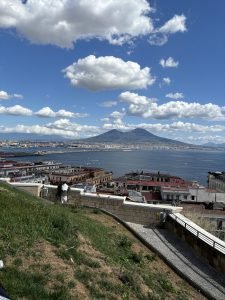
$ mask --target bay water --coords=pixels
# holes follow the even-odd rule
[[[40,160],[52,160],[63,163],[64,165],[81,166],[99,167],[103,168],[107,171],[112,171],[115,177],[121,176],[128,172],[135,171],[144,171],[168,173],[174,175],[179,176],[187,180],[196,180],[203,185],[207,185],[207,175],[209,171],[225,171],[225,151],[202,151],[158,150],[141,150],[129,151],[115,150],[113,151],[85,151],[77,152],[55,153],[51,153],[41,156],[28,157],[18,158],[17,160],[29,161]]]

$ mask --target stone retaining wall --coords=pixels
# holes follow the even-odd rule
[[[216,269],[224,274],[225,274],[225,254],[214,248],[203,240],[188,230],[181,224],[172,218],[168,217],[170,218],[167,218],[166,227],[180,238],[189,244],[196,254],[205,259],[212,266]],[[211,235],[209,233],[205,231],[206,236],[207,235]],[[221,244],[225,244],[222,242],[221,240]],[[214,237],[214,238],[218,240],[218,239]]]
[[[70,204],[78,206],[84,206],[102,209],[111,213],[115,215],[121,219],[126,222],[132,222],[144,225],[151,225],[151,226],[159,224],[160,220],[159,219],[160,214],[164,209],[169,212],[178,212],[182,210],[182,208],[176,207],[172,207],[168,205],[155,205],[143,203],[136,203],[125,201],[126,197],[110,195],[101,194],[87,193],[80,189],[71,188],[68,194],[69,205]],[[42,197],[54,202],[60,201],[60,199],[57,199],[57,186],[49,186],[45,185],[44,187],[48,189],[47,195],[44,195],[44,189]]]

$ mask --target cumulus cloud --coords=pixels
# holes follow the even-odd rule
[[[193,136],[189,136],[188,135],[187,140],[193,143],[204,144],[210,142],[212,142],[216,144],[221,144],[225,143],[225,137],[220,135],[218,135],[212,134],[214,135],[209,135]]]
[[[104,130],[108,129],[109,130],[115,128],[113,129],[117,129],[124,130],[124,124],[123,119],[126,114],[126,112],[124,108],[120,111],[114,111],[106,118],[101,119],[101,121],[106,122],[102,125],[102,129]]]
[[[89,114],[85,113],[76,113],[64,110],[65,109],[60,109],[60,110],[56,112],[56,117],[69,118],[81,118],[89,116]]]
[[[177,92],[175,93],[170,93],[166,94],[166,96],[165,97],[177,100],[178,99],[180,99],[184,98],[184,97],[183,93]]]
[[[24,97],[20,94],[10,94],[5,91],[1,90],[0,93],[0,100],[8,100],[14,98],[21,99]]]
[[[162,46],[167,43],[168,39],[168,36],[165,34],[159,33],[155,33],[151,35],[150,35],[148,39],[149,44],[155,46]]]
[[[18,116],[22,115],[20,116],[31,116],[32,114],[32,110],[29,109],[21,106],[19,105],[14,105],[16,106],[8,107],[0,106],[0,114],[13,115]]]
[[[99,127],[95,126],[87,125],[82,125],[75,123],[74,123],[67,119],[60,119],[52,123],[48,123],[46,126],[47,128],[61,130],[72,132],[76,135],[78,136],[80,135],[89,136],[95,134],[97,134],[101,132]]]
[[[108,40],[112,44],[121,44],[135,37],[151,33],[153,30],[152,20],[148,15],[152,10],[147,0],[116,0],[112,1],[98,0],[78,0],[74,1],[68,0],[28,0],[25,6],[21,1],[0,0],[0,28],[14,28],[23,36],[34,43],[43,44],[51,44],[66,48],[73,48],[73,43],[78,40],[95,38]]]
[[[174,68],[178,67],[179,63],[180,62],[176,61],[171,57],[167,58],[169,59],[161,59],[159,63],[163,68],[169,68],[176,67]]]
[[[185,23],[186,19],[184,15],[176,15],[159,28],[154,28],[153,24],[154,20],[148,15],[154,11],[147,0],[115,0],[111,1],[99,0],[78,0],[74,1],[68,0],[28,0],[30,1],[0,0],[0,28],[7,29],[14,29],[22,36],[34,43],[41,44],[50,44],[65,48],[73,48],[74,44],[79,40],[88,40],[95,38],[102,40],[106,40],[111,44],[121,45],[131,41],[140,36],[150,36],[150,43],[157,44],[163,44],[168,40],[168,36],[175,33],[187,31]]]
[[[186,25],[186,18],[183,14],[181,15],[174,15],[174,17],[166,22],[163,26],[158,29],[159,32],[162,33],[169,34],[173,34],[179,32],[184,32],[187,30]]]
[[[171,81],[172,80],[168,77],[164,77],[166,78],[163,78],[162,82],[164,83],[162,84],[170,85]]]
[[[174,122],[166,124],[158,123],[146,123],[132,124],[120,123],[119,126],[115,126],[114,122],[110,123],[108,119],[108,123],[104,124],[102,128],[110,130],[115,128],[120,129],[126,131],[131,130],[137,128],[141,128],[156,133],[163,133],[161,132],[168,133],[180,132],[185,133],[209,133],[224,132],[225,128],[225,126],[221,125],[205,125],[187,122]]]
[[[55,113],[52,109],[48,107],[45,107],[41,109],[34,114],[38,116],[41,117],[55,117]]]
[[[30,109],[19,105],[15,105],[10,107],[0,106],[0,114],[20,116],[30,116],[34,115],[40,117],[49,118],[53,117],[64,118],[77,118],[86,117],[89,115],[85,113],[78,113],[67,111],[63,109],[60,109],[60,110],[56,112],[52,110],[52,109],[48,107],[44,107],[38,111],[36,112],[34,112]]]
[[[76,113],[68,111],[67,111],[63,109],[58,110],[60,111],[54,112],[51,108],[47,107],[43,107],[43,108],[36,112],[35,115],[41,117],[47,118],[52,117],[69,118],[74,118],[85,117],[89,115],[87,114]]]
[[[122,119],[124,117],[125,113],[125,111],[119,112],[120,111],[115,111],[111,113],[110,116],[111,118],[116,119]]]
[[[221,107],[217,105],[211,103],[205,104],[195,103],[197,102],[190,103],[183,101],[172,101],[159,105],[153,97],[153,99],[138,95],[139,94],[129,92],[125,92],[120,94],[119,99],[123,102],[128,103],[128,107],[127,112],[130,115],[142,117],[147,118],[162,119],[185,118],[206,118],[214,120],[225,120],[225,107]]]
[[[158,135],[163,135],[167,138],[169,133],[171,138],[182,140],[184,133],[185,135],[185,142],[198,142],[202,141],[206,142],[210,140],[209,134],[212,134],[210,139],[219,142],[219,136],[221,141],[221,142],[225,142],[225,137],[217,135],[220,133],[224,133],[225,127],[224,125],[205,125],[187,122],[174,122],[166,124],[164,123],[151,123],[127,124],[123,122],[121,118],[116,118],[117,114],[115,112],[113,119],[112,117],[103,119],[107,123],[104,123],[101,127],[88,125],[83,125],[74,123],[67,119],[60,119],[54,122],[43,125],[27,125],[19,124],[14,127],[0,126],[0,133],[22,133],[42,135],[49,135],[60,136],[66,138],[82,138],[91,136],[102,133],[106,130],[114,129],[118,129],[124,131],[131,130],[137,128],[142,128],[147,130]],[[186,133],[193,134],[188,137]]]
[[[186,24],[186,18],[183,14],[181,15],[174,15],[174,17],[166,22],[164,25],[157,29],[155,29],[155,31],[149,38],[149,43],[152,45],[161,46],[165,44],[168,40],[169,35],[179,32],[183,33],[183,32],[187,31]]]
[[[45,127],[47,126],[33,125],[30,126],[26,125],[18,125],[12,128],[10,127],[1,126],[0,128],[0,132],[3,133],[22,133],[29,134],[46,135],[50,135],[59,136],[67,138],[73,138],[78,136],[76,132],[69,131],[51,128]]]
[[[151,76],[150,72],[150,68],[146,67],[142,69],[138,63],[130,61],[126,62],[119,58],[112,56],[98,57],[98,58],[93,55],[91,55],[81,59],[64,69],[65,77],[69,79],[72,86],[87,88],[87,89],[95,91],[99,90],[120,89],[137,89],[146,88],[154,83],[155,79]]]
[[[140,96],[140,95],[136,93],[132,93],[127,91],[125,92],[124,92],[119,95],[119,99],[123,102],[136,105],[145,106],[149,105],[149,103],[155,102],[158,100],[155,98],[149,98],[145,96]]]
[[[49,135],[60,136],[66,138],[75,138],[92,136],[93,134],[97,134],[101,132],[99,128],[94,126],[82,125],[70,122],[69,120],[65,119],[61,119],[56,121],[55,122],[44,125],[28,125],[18,124],[17,126],[13,127],[0,126],[0,132],[3,133],[23,133],[30,134],[45,135]]]

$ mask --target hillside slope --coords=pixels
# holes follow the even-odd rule
[[[6,185],[0,185],[0,257],[4,262],[5,266],[0,272],[0,284],[5,288],[12,299],[105,299],[206,299],[178,276],[163,262],[153,253],[140,244],[136,239],[119,224],[110,217],[91,209],[63,207],[59,205],[52,205]]]
[[[94,137],[89,138],[81,140],[79,141],[81,142],[96,143],[105,143],[126,144],[143,144],[149,143],[147,144],[161,145],[165,145],[172,146],[170,145],[179,146],[189,145],[184,143],[170,139],[165,138],[157,136],[153,134],[146,130],[140,128],[136,128],[136,129],[126,132],[122,132],[118,130],[114,129]]]

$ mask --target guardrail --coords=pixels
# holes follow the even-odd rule
[[[210,233],[206,234],[205,235],[202,231],[206,231],[203,229],[200,231],[201,230],[198,230],[193,226],[186,222],[181,218],[178,216],[174,214],[169,214],[169,216],[179,224],[185,228],[194,235],[198,238],[212,247],[217,250],[224,254],[225,254],[225,242],[221,241],[217,238],[212,236],[213,237],[208,236],[211,235]]]

